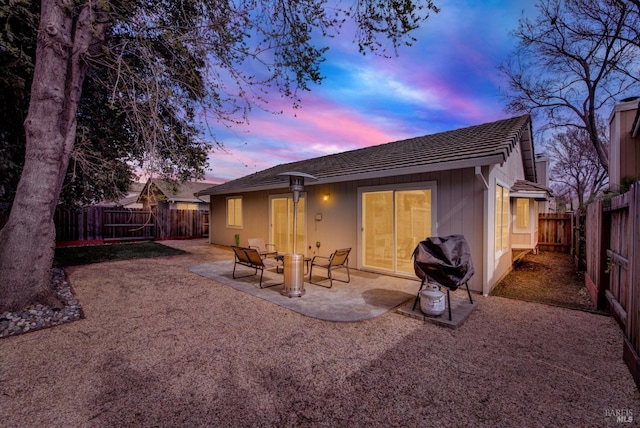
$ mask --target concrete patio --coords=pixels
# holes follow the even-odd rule
[[[282,269],[277,270],[275,260],[267,258],[264,263],[270,267],[263,272],[263,288],[259,288],[260,271],[253,275],[254,269],[238,265],[238,278],[232,278],[233,260],[218,261],[190,267],[190,271],[238,290],[307,316],[328,321],[352,322],[370,319],[390,311],[396,311],[401,314],[446,327],[455,329],[461,326],[468,318],[477,305],[470,303],[465,290],[457,290],[451,293],[452,318],[450,321],[447,312],[439,316],[428,316],[422,313],[418,304],[414,310],[412,306],[421,282],[416,278],[410,279],[359,271],[352,269],[349,284],[336,280],[331,288],[327,288],[329,282],[321,280],[326,271],[320,270],[314,273],[314,281],[320,281],[326,286],[310,283],[308,275],[304,275],[304,286],[305,294],[301,297],[290,298],[281,294],[283,278]],[[334,273],[334,278],[346,281],[346,273],[343,269]]]

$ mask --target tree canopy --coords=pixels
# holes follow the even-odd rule
[[[206,117],[230,126],[245,119],[252,106],[266,104],[269,89],[274,88],[297,103],[297,93],[322,80],[320,65],[327,48],[317,43],[340,30],[345,22],[353,23],[359,51],[391,55],[400,45],[413,43],[412,33],[437,7],[430,1],[397,1],[359,0],[345,6],[323,0],[236,0],[162,0],[151,2],[140,0],[87,1],[42,0],[27,115],[24,121],[25,150],[24,163],[9,218],[0,235],[0,311],[18,308],[35,301],[53,305],[58,304],[48,284],[55,240],[53,216],[69,167],[89,165],[104,149],[105,158],[114,159],[132,154],[150,173],[162,172],[178,179],[194,173],[206,154],[207,144],[199,140],[197,122]],[[106,181],[102,170],[85,167],[86,172]],[[88,105],[83,104],[88,94],[93,94]]]
[[[535,19],[522,18],[514,35],[518,41],[518,47],[500,68],[509,81],[509,87],[505,89],[509,111],[540,113],[546,123],[542,128],[562,128],[573,127],[586,131],[603,168],[608,172],[608,156],[605,145],[598,132],[597,116],[604,108],[611,109],[612,105],[621,98],[631,95],[640,88],[639,43],[637,29],[640,24],[638,12],[632,9],[630,2],[622,0],[539,0],[536,4],[538,13]]]
[[[563,132],[558,132],[546,145],[546,154],[554,160],[550,173],[555,195],[564,195],[568,201],[578,200],[576,208],[583,207],[600,195],[608,183],[606,172],[600,163],[597,155],[586,130],[575,128],[571,128]],[[607,140],[607,129],[602,118],[598,118],[599,139],[605,143],[605,148],[608,147]]]

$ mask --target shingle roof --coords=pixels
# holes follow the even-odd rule
[[[208,202],[208,198],[206,199],[196,197],[195,194],[204,190],[212,188],[213,184],[212,183],[192,182],[186,182],[175,185],[168,181],[159,179],[153,179],[149,182],[153,184],[163,193],[168,202],[183,202],[198,203],[203,201]]]
[[[525,180],[516,180],[516,181],[509,191],[513,194],[510,196],[518,196],[518,194],[529,195],[537,197],[546,199],[553,196],[553,190],[543,185]]]
[[[353,180],[459,168],[495,164],[505,161],[516,145],[520,142],[525,159],[526,179],[535,180],[534,157],[529,115],[520,116],[480,125],[413,138],[280,165],[224,183],[200,192],[199,195],[227,194],[234,192],[281,188],[287,186],[287,181],[277,175],[284,172],[297,171],[313,175],[320,180],[308,184],[332,183]]]

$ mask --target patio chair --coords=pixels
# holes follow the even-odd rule
[[[274,244],[266,244],[263,238],[248,238],[248,247],[256,249],[260,255],[263,259],[269,256],[273,256],[278,255],[277,249]]]
[[[350,282],[350,275],[348,263],[348,258],[351,248],[346,248],[342,249],[339,249],[333,252],[329,257],[315,256],[311,259],[309,270],[309,279],[310,283],[323,286],[329,288],[331,288],[333,284],[333,279],[332,271],[342,268],[346,268],[347,272],[347,281],[336,279],[338,281],[348,283]],[[327,274],[330,284],[328,287],[322,284],[312,282],[312,275],[314,266],[323,268],[327,270]]]
[[[263,289],[263,278],[265,266],[262,258],[257,250],[253,248],[247,248],[232,246],[235,256],[232,276],[234,279],[248,276],[257,275],[259,269],[261,273],[259,287]],[[242,265],[253,269],[255,273],[241,276],[236,276],[236,269],[237,265]],[[280,284],[273,284],[264,287],[271,287]]]

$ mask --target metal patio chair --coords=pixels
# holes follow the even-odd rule
[[[332,272],[337,269],[344,268],[347,270],[347,280],[334,279],[337,281],[348,283],[350,282],[350,275],[348,263],[348,258],[351,248],[345,248],[343,249],[339,249],[333,252],[329,257],[319,256],[314,256],[311,260],[309,271],[309,279],[310,283],[326,287],[331,288],[333,284],[333,277]],[[327,270],[327,274],[330,284],[328,287],[322,284],[312,282],[312,275],[314,266],[323,268]]]

